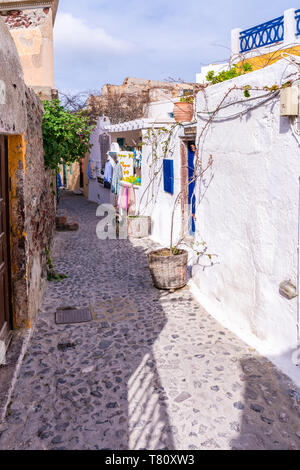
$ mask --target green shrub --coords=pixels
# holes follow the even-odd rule
[[[43,118],[42,128],[43,132],[43,140],[45,156],[45,166],[56,171],[61,163],[68,165],[81,160],[90,149],[90,136],[94,128],[90,123],[89,117],[83,115],[82,112],[74,113],[69,112],[60,104],[59,100],[43,101],[45,112]]]
[[[241,66],[240,67],[236,64],[235,64],[228,70],[219,72],[216,76],[214,71],[209,71],[205,79],[213,84],[215,84],[220,83],[237,77],[243,75],[252,71],[252,66],[250,63],[246,62]]]

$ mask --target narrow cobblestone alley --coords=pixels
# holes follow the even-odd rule
[[[96,236],[96,205],[79,196],[66,194],[60,204],[80,220],[80,231],[71,233],[57,233],[53,253],[56,271],[67,274],[68,278],[60,283],[49,283],[40,314],[24,360],[5,422],[0,427],[0,449],[178,449],[300,449],[300,407],[298,391],[292,383],[269,362],[250,349],[231,333],[225,330],[198,305],[187,289],[172,293],[157,290],[152,286],[145,253],[154,244],[148,240],[129,241],[125,240],[99,241]],[[55,313],[58,308],[91,306],[96,316],[93,322],[73,325],[56,325]]]

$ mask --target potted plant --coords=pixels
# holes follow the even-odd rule
[[[174,290],[182,288],[187,284],[188,251],[175,248],[169,249],[165,248],[163,249],[157,250],[148,254],[148,262],[151,275],[154,285],[159,289],[170,290]]]
[[[151,232],[151,217],[147,216],[137,215],[128,215],[127,218],[127,229],[128,237],[131,238],[143,238],[148,237]]]
[[[186,94],[182,97],[181,97],[179,101],[174,103],[174,108],[173,112],[174,118],[176,122],[190,122],[193,120],[194,112],[194,97],[192,94],[184,93]]]
[[[174,290],[182,288],[186,285],[187,281],[188,255],[187,251],[179,247],[182,241],[181,238],[174,247],[173,244],[174,216],[176,207],[183,195],[181,191],[175,199],[172,213],[170,241],[170,247],[161,249],[148,253],[148,263],[154,286],[159,289],[170,290]]]
[[[139,210],[135,211],[136,202],[135,197],[134,189],[134,185],[141,186],[141,179],[134,176],[132,177],[128,177],[125,181],[130,184],[130,191],[133,190],[130,193],[131,205],[131,210],[127,216],[127,234],[129,238],[143,238],[148,237],[151,230],[151,218],[148,216],[140,215]]]

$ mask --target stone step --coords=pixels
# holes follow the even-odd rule
[[[65,224],[67,223],[68,215],[67,210],[65,209],[58,209],[56,215],[56,226],[60,226]]]
[[[68,218],[65,223],[56,225],[56,230],[59,231],[75,231],[79,230],[79,223],[77,218],[75,217],[68,217]]]
[[[66,225],[66,230],[71,231],[75,231],[79,230],[79,223],[77,218],[75,217],[69,217],[67,222]]]

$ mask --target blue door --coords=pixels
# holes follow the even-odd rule
[[[190,235],[195,235],[195,219],[194,219],[196,208],[196,197],[194,193],[195,187],[195,182],[191,182],[194,177],[194,166],[195,148],[194,144],[188,143],[188,180],[189,184],[188,193],[189,215],[189,231]]]

